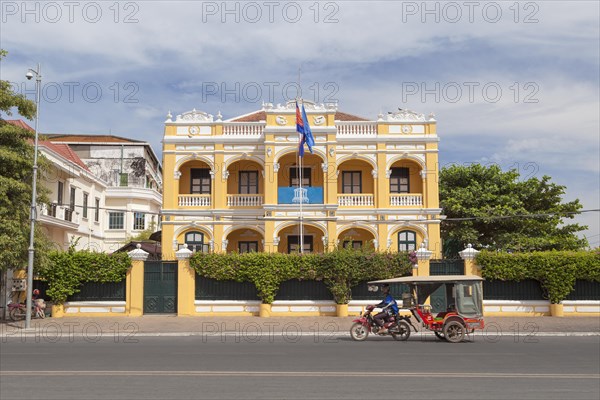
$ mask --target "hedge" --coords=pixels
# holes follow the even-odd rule
[[[64,303],[69,296],[79,292],[82,285],[87,282],[98,282],[102,283],[113,282],[119,282],[125,279],[127,271],[131,264],[129,256],[125,253],[117,253],[109,254],[86,251],[76,251],[71,250],[62,252],[57,251],[49,253],[49,261],[46,266],[37,271],[37,277],[48,282],[48,288],[46,294],[56,303]]]
[[[256,287],[258,295],[263,303],[269,304],[273,302],[282,282],[293,279],[304,280],[322,280],[330,291],[337,304],[347,304],[351,299],[351,288],[366,280],[385,279],[410,274],[412,266],[408,253],[379,253],[366,250],[341,249],[322,254],[289,254],[273,253],[217,254],[197,253],[190,259],[190,264],[200,276],[220,280],[233,280],[239,282],[252,282]]]
[[[527,279],[533,279],[539,281],[545,296],[552,304],[557,304],[566,299],[573,290],[576,279],[600,282],[600,253],[596,251],[557,251],[522,253],[505,253],[482,251],[477,256],[476,261],[478,265],[482,267],[482,276],[489,280],[521,281]]]

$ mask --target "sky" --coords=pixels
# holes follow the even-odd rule
[[[553,182],[567,186],[565,201],[580,199],[585,210],[600,209],[600,3],[596,1],[459,1],[455,2],[389,1],[118,1],[29,2],[1,0],[0,5],[0,47],[10,53],[0,64],[0,79],[12,82],[14,90],[34,99],[35,82],[25,80],[26,69],[42,65],[42,100],[40,108],[40,131],[46,133],[111,134],[149,141],[160,157],[164,122],[169,111],[175,115],[194,109],[229,118],[260,109],[263,102],[282,103],[297,96],[299,87],[303,98],[319,103],[337,102],[342,111],[375,120],[378,114],[404,108],[436,116],[440,140],[440,167],[451,164],[496,163],[505,170],[516,168],[523,178],[551,176]],[[575,221],[590,226],[583,234],[594,248],[600,245],[600,212],[588,212],[577,217]]]

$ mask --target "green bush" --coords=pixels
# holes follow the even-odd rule
[[[539,281],[546,296],[553,304],[557,304],[564,300],[573,290],[576,279],[600,282],[600,253],[583,251],[557,251],[522,253],[502,253],[483,251],[476,258],[477,264],[482,267],[482,276],[487,279],[493,279],[509,281],[519,281],[527,279],[533,279]]]
[[[304,280],[322,280],[328,288],[338,304],[347,304],[351,299],[351,288],[362,281],[388,278],[409,274],[412,266],[407,253],[378,253],[367,250],[341,249],[322,254],[285,254],[277,253],[215,254],[197,253],[190,259],[190,265],[203,277],[220,280],[231,280],[239,282],[250,282],[255,285],[259,297],[263,303],[269,304],[273,302],[282,282],[293,279]]]
[[[63,303],[69,296],[79,292],[82,284],[88,282],[120,282],[126,277],[126,273],[131,264],[129,256],[125,253],[106,254],[87,251],[76,251],[72,250],[66,251],[56,251],[49,253],[49,263],[44,267],[37,270],[38,277],[48,282],[47,295],[56,303]]]

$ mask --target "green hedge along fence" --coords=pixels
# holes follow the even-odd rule
[[[87,283],[116,283],[124,280],[128,269],[131,265],[131,260],[126,253],[117,253],[109,254],[86,251],[76,251],[72,250],[62,252],[50,252],[47,266],[36,271],[37,278],[46,282],[45,294],[55,303],[62,303],[70,299],[76,299],[77,295]]]
[[[576,281],[600,282],[600,253],[596,251],[581,251],[577,252],[565,251],[538,252],[528,253],[500,253],[483,251],[477,255],[476,262],[482,269],[482,276],[491,282],[495,280],[518,282],[532,280],[538,281],[541,287],[542,295],[553,303],[557,304],[571,297],[575,287]]]
[[[190,264],[201,277],[223,281],[250,282],[256,287],[256,294],[263,303],[269,304],[273,302],[282,283],[291,280],[322,280],[338,304],[347,304],[352,298],[352,288],[365,281],[389,278],[411,274],[412,264],[407,253],[380,253],[347,249],[342,249],[322,254],[282,254],[278,253],[216,254],[197,253],[190,259]]]

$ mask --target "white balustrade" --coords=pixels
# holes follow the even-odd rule
[[[179,195],[178,202],[179,207],[210,207],[211,203],[210,195],[206,194],[201,195]]]
[[[373,194],[343,194],[338,196],[338,206],[364,207],[374,206],[374,198]]]
[[[235,194],[233,195],[227,195],[227,206],[232,207],[251,207],[262,206],[263,202],[263,195],[253,195],[245,194],[241,195]]]
[[[226,136],[256,137],[260,137],[263,133],[264,127],[264,123],[251,124],[253,123],[232,123],[228,124],[223,124],[223,135]]]
[[[361,137],[369,136],[373,136],[373,137],[377,135],[377,124],[374,122],[336,122],[337,134],[338,136]]]
[[[422,196],[421,194],[390,194],[390,205],[393,206],[421,207],[423,205]]]

